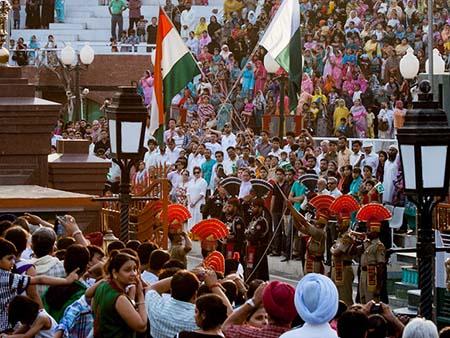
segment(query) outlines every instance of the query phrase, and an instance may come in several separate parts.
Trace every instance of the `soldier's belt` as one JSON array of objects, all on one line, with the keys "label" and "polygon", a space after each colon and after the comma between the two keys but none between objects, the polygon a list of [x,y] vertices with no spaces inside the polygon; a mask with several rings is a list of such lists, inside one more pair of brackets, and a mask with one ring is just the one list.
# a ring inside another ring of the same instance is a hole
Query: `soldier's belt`
[{"label": "soldier's belt", "polygon": [[[352,261],[344,260],[343,262],[342,260],[342,265],[345,266],[351,266],[352,265]],[[334,264],[333,266],[335,266]]]}]

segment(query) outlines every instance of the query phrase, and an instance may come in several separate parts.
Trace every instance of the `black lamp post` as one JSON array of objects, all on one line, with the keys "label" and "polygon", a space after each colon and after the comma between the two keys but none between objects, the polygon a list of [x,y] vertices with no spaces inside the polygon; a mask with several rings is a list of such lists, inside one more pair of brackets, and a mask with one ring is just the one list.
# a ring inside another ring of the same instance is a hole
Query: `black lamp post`
[{"label": "black lamp post", "polygon": [[445,196],[448,192],[449,185],[450,141],[450,129],[445,112],[439,108],[438,102],[433,101],[433,96],[430,92],[431,88],[429,81],[422,81],[419,85],[420,90],[419,101],[413,103],[413,109],[407,112],[404,126],[398,129],[397,136],[403,170],[405,193],[417,204],[418,220],[417,246],[416,250],[418,261],[419,285],[421,292],[420,297],[419,314],[428,319],[433,319],[434,261],[436,252],[441,250],[435,247],[434,231],[432,227],[432,211],[439,200],[435,198]]},{"label": "black lamp post", "polygon": [[144,106],[141,98],[136,92],[135,87],[127,86],[119,87],[119,91],[114,94],[111,103],[106,110],[108,121],[111,149],[111,153],[113,160],[121,168],[121,177],[119,194],[120,210],[120,240],[127,242],[129,238],[129,205],[131,200],[130,191],[130,170],[135,162],[142,159],[144,154],[144,146],[143,148],[146,120],[148,115],[147,110]]}]

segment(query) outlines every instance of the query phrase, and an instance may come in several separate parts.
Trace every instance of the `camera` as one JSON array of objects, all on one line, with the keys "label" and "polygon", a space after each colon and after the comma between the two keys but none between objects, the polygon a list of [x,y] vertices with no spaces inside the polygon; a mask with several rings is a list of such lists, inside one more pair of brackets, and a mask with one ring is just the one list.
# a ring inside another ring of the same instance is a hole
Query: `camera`
[{"label": "camera", "polygon": [[380,303],[376,303],[374,304],[373,304],[370,310],[370,313],[373,314],[380,314],[381,312],[381,305]]}]

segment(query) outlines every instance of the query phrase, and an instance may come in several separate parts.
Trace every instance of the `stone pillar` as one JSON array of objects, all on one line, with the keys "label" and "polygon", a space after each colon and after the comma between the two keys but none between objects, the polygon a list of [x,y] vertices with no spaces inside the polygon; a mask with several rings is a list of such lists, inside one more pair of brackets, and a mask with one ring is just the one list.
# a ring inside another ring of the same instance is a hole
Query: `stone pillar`
[{"label": "stone pillar", "polygon": [[[111,162],[89,154],[89,141],[85,140],[62,140],[57,140],[57,153],[48,156],[49,170],[49,187],[55,189],[86,194],[97,196],[101,196],[103,192]],[[98,207],[94,209],[71,214],[77,219],[78,224],[82,225],[83,229],[88,232],[96,231],[100,231],[101,218],[101,203],[98,203]]]},{"label": "stone pillar", "polygon": [[48,178],[48,166],[47,157],[51,149],[51,133],[58,117],[61,105],[57,103],[41,99],[35,97],[35,86],[28,83],[28,79],[22,77],[22,69],[18,67],[0,67],[0,185],[34,185],[47,186]]},{"label": "stone pillar", "polygon": [[101,196],[107,179],[107,174],[111,166],[111,162],[89,154],[89,140],[77,140],[61,139],[57,141],[57,152],[48,156],[49,168],[49,187],[56,189],[92,195],[97,196]]}]

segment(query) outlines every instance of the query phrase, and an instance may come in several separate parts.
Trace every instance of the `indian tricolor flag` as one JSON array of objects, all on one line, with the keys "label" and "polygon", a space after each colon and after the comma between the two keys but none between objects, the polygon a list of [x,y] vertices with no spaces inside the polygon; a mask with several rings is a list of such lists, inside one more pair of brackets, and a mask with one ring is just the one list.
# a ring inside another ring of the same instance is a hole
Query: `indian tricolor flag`
[{"label": "indian tricolor flag", "polygon": [[169,112],[172,99],[196,76],[201,73],[196,62],[167,15],[162,8],[160,8],[158,26],[156,40],[156,52],[154,64],[154,81],[150,120],[150,131],[153,135],[158,129],[163,127],[165,120],[165,114]]},{"label": "indian tricolor flag", "polygon": [[302,68],[301,56],[300,15],[299,0],[284,0],[277,11],[275,16],[266,31],[260,43],[284,70],[289,74],[290,86],[290,92],[289,94],[291,111],[297,106],[297,96],[300,89]]}]

